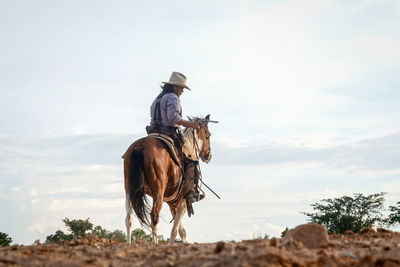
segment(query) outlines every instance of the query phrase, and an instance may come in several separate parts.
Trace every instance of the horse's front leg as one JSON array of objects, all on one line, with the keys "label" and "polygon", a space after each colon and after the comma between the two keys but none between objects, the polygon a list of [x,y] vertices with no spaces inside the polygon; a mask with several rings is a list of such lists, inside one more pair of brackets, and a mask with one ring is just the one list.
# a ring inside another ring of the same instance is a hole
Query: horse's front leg
[{"label": "horse's front leg", "polygon": [[186,203],[185,199],[182,199],[178,204],[175,209],[171,208],[171,213],[174,218],[174,223],[171,232],[170,240],[170,244],[174,244],[179,228],[179,234],[181,238],[184,243],[187,243],[186,238],[186,233],[184,228],[183,227],[181,222],[183,217],[186,210]]},{"label": "horse's front leg", "polygon": [[[179,226],[179,234],[183,243],[188,243],[186,237],[186,232],[183,226],[182,220],[180,223]],[[184,207],[182,213],[182,217],[181,221],[186,211],[186,202],[184,199],[183,204]]]}]

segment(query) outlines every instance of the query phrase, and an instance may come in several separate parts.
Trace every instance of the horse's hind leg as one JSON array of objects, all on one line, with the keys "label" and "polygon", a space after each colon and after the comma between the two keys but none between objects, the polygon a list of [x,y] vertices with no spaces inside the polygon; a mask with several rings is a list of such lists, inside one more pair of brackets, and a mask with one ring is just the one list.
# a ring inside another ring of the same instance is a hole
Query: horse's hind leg
[{"label": "horse's hind leg", "polygon": [[174,223],[171,231],[170,242],[171,244],[174,243],[179,229],[179,234],[181,238],[184,243],[187,243],[186,238],[186,233],[184,228],[183,227],[181,222],[183,217],[186,210],[186,205],[185,200],[181,200],[174,211],[171,207],[171,213],[174,218]]},{"label": "horse's hind leg", "polygon": [[153,196],[153,205],[152,210],[150,214],[151,218],[151,225],[153,241],[154,243],[158,244],[157,229],[157,225],[159,221],[159,216],[162,206],[163,202],[163,198],[161,194],[160,194]]},{"label": "horse's hind leg", "polygon": [[126,216],[125,221],[127,232],[127,243],[130,244],[131,242],[131,234],[132,218],[133,216],[132,211],[133,213],[132,208],[129,196],[130,195],[126,194],[126,199],[125,203],[126,211]]}]

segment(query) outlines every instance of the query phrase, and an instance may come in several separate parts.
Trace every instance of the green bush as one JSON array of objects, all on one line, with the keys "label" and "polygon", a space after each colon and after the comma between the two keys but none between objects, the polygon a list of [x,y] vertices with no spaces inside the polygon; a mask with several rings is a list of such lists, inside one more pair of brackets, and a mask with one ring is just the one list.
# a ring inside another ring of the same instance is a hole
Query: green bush
[{"label": "green bush", "polygon": [[400,224],[400,200],[398,203],[397,201],[397,206],[389,206],[389,209],[391,213],[388,217],[386,221],[389,226]]},{"label": "green bush", "polygon": [[0,247],[6,247],[10,245],[12,241],[12,238],[7,235],[9,234],[1,232],[0,233]]},{"label": "green bush", "polygon": [[303,213],[309,217],[309,222],[317,223],[326,227],[329,233],[338,233],[342,234],[349,230],[359,233],[364,228],[371,227],[376,223],[381,224],[385,222],[382,213],[385,193],[381,192],[382,193],[373,194],[366,196],[362,194],[354,194],[354,197],[344,196],[339,198],[329,199],[323,199],[321,203],[317,203],[311,204],[315,212],[313,213]]}]

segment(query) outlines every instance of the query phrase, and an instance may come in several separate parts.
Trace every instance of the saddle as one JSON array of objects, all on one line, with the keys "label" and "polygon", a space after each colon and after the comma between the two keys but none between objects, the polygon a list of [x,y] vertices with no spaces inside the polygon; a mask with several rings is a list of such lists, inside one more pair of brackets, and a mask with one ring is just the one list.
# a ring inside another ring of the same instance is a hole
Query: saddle
[{"label": "saddle", "polygon": [[162,141],[166,146],[169,153],[171,157],[177,165],[181,168],[182,168],[181,160],[179,156],[179,152],[176,147],[172,138],[167,135],[159,133],[151,133],[147,135],[150,138],[156,138]]},{"label": "saddle", "polygon": [[[167,150],[174,161],[180,168],[182,168],[181,159],[180,161],[179,153],[174,144],[174,142],[172,138],[164,134],[156,133],[147,134],[149,135],[147,136],[151,138],[156,138],[161,140],[166,146]],[[125,157],[127,152],[128,153],[130,151],[133,143],[121,157],[123,160]]]},{"label": "saddle", "polygon": [[162,141],[166,146],[169,153],[171,157],[174,161],[180,168],[181,169],[181,173],[179,181],[177,188],[174,193],[170,196],[168,197],[164,197],[164,201],[167,202],[174,202],[178,197],[183,187],[183,167],[179,156],[179,152],[174,144],[174,140],[170,137],[164,134],[158,133],[150,133],[149,135],[148,133],[148,138],[156,138]]}]

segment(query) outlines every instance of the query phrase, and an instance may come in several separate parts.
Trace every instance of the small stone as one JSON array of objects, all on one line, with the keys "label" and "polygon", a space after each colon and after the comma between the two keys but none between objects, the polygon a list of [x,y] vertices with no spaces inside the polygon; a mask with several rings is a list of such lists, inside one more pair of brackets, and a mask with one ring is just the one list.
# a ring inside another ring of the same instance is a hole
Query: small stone
[{"label": "small stone", "polygon": [[221,241],[217,243],[214,251],[215,253],[219,253],[223,250],[225,246],[225,242]]},{"label": "small stone", "polygon": [[353,236],[355,233],[351,230],[346,230],[345,233],[346,236]]},{"label": "small stone", "polygon": [[364,235],[372,235],[376,233],[374,229],[370,227],[365,227],[367,228],[363,228],[361,231],[361,234]]},{"label": "small stone", "polygon": [[280,240],[274,237],[270,240],[270,245],[273,247],[278,247],[280,242]]}]

